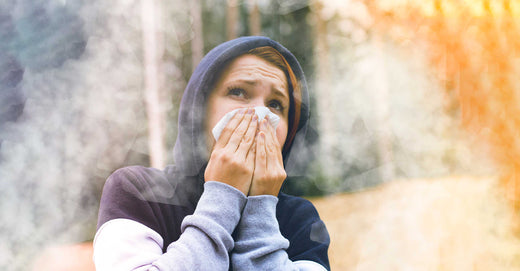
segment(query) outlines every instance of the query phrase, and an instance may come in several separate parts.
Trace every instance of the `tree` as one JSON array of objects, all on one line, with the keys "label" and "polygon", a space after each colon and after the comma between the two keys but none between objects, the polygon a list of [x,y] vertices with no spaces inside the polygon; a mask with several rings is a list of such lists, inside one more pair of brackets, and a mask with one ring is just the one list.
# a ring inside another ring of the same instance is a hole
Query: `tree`
[{"label": "tree", "polygon": [[249,0],[249,25],[250,35],[260,35],[261,33],[261,20],[259,8],[257,2],[257,0]]},{"label": "tree", "polygon": [[161,168],[165,167],[164,143],[166,113],[161,109],[163,109],[160,92],[161,88],[161,83],[159,59],[162,54],[161,40],[158,35],[156,23],[156,19],[159,15],[156,1],[150,0],[143,0],[141,3],[141,17],[142,21],[144,68],[145,72],[144,82],[146,111],[148,119],[148,141],[150,153],[150,163],[152,167]]},{"label": "tree", "polygon": [[190,3],[190,12],[192,19],[193,37],[191,43],[192,65],[192,69],[195,69],[202,58],[204,53],[203,51],[204,47],[203,31],[203,27],[201,15],[202,11],[201,10],[200,0],[191,0]]},{"label": "tree", "polygon": [[226,26],[226,34],[227,40],[231,40],[236,38],[238,35],[238,17],[239,13],[238,6],[238,1],[236,0],[227,0],[227,5]]}]

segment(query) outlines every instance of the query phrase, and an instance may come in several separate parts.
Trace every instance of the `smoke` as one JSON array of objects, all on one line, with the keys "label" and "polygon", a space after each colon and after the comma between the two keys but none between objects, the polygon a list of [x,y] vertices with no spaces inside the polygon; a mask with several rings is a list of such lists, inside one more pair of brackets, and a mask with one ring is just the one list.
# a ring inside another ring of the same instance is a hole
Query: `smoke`
[{"label": "smoke", "polygon": [[[12,1],[1,4],[1,44],[4,51],[17,61],[23,70],[23,76],[13,89],[2,84],[2,93],[9,91],[16,93],[17,100],[3,94],[1,104],[23,104],[23,115],[18,111],[1,112],[7,121],[0,123],[0,137],[2,141],[0,151],[0,213],[2,224],[0,228],[0,266],[5,270],[26,270],[36,254],[46,246],[59,243],[79,242],[91,239],[95,230],[100,191],[104,181],[113,169],[131,163],[147,164],[146,119],[143,107],[140,17],[140,1],[118,1],[114,2],[94,1],[84,4],[79,1]],[[14,66],[2,64],[3,72]],[[7,114],[19,116],[7,118]]]},{"label": "smoke", "polygon": [[[109,1],[52,0],[48,1],[10,0],[0,3],[0,178],[0,266],[5,270],[24,270],[43,247],[57,243],[78,242],[91,239],[95,231],[100,191],[107,176],[115,169],[125,165],[148,163],[147,122],[144,107],[140,0]],[[324,89],[318,82],[312,83],[315,100],[328,99],[328,106],[318,106],[311,121],[317,124],[308,134],[314,140],[319,137],[319,148],[312,147],[305,158],[314,157],[320,162],[312,163],[319,176],[312,186],[330,193],[348,190],[359,190],[387,180],[386,176],[401,177],[431,177],[463,173],[487,173],[486,160],[476,161],[456,120],[445,112],[441,86],[432,77],[420,52],[386,42],[372,43],[370,29],[372,21],[364,6],[357,1],[343,2],[342,7],[328,9],[325,15],[340,21],[329,26],[327,38],[330,77]],[[165,89],[182,90],[188,73],[182,69],[191,70],[189,58],[183,52],[192,36],[187,6],[176,1],[163,2],[164,18],[157,32],[164,34],[164,52],[162,68]],[[172,149],[178,110],[175,103],[164,108],[168,113],[167,134],[167,149]],[[208,44],[223,39],[217,23],[206,30]],[[224,8],[216,9],[213,1],[205,6],[219,16],[223,16]],[[165,95],[164,101],[181,100],[179,91]],[[283,12],[289,12],[301,4],[283,4]],[[379,107],[381,99],[375,91],[384,88],[384,108]],[[298,41],[307,46],[312,40]],[[334,12],[344,7],[337,17]],[[288,27],[288,32],[299,29]],[[182,70],[174,63],[181,63]]]},{"label": "smoke", "polygon": [[459,112],[450,109],[453,98],[446,95],[445,86],[440,83],[429,62],[426,44],[395,41],[373,30],[374,19],[364,4],[358,1],[336,3],[331,2],[316,10],[313,20],[323,34],[316,34],[317,40],[317,79],[315,92],[318,100],[315,118],[320,135],[317,166],[313,169],[319,177],[315,185],[328,193],[359,190],[399,178],[437,177],[463,174],[484,175],[493,173],[492,162],[480,155],[486,150],[481,146],[472,144],[472,136],[461,128]]}]

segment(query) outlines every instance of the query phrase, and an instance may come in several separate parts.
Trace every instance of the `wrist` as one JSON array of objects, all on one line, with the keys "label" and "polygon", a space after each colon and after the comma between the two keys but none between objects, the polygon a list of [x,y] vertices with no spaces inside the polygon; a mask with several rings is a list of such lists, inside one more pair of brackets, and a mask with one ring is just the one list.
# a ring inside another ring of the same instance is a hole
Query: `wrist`
[{"label": "wrist", "polygon": [[253,182],[249,191],[248,196],[255,196],[268,195],[277,197],[281,188],[281,185],[261,185],[254,181]]}]

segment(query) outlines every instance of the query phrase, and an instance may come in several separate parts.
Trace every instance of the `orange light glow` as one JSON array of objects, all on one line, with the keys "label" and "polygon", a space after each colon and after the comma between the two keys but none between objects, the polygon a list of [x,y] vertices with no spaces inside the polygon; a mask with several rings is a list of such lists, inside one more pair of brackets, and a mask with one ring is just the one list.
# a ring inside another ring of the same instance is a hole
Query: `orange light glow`
[{"label": "orange light glow", "polygon": [[[377,5],[371,5],[371,12],[381,23],[376,26],[379,30],[392,36],[392,30],[396,25],[407,30],[410,38],[427,44],[426,54],[432,66],[437,72],[439,80],[444,83],[447,96],[454,98],[461,117],[461,124],[479,138],[479,144],[487,144],[493,157],[500,169],[499,175],[510,199],[520,208],[520,76],[520,1],[494,0],[433,0],[429,1],[409,1],[395,5],[390,9],[385,5],[383,10]],[[393,37],[399,39],[401,33]]]}]

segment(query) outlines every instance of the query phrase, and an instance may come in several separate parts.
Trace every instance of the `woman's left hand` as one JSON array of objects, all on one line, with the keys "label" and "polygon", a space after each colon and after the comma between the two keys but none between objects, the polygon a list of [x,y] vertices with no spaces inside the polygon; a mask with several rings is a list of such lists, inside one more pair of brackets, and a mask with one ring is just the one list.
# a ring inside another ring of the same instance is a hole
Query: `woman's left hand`
[{"label": "woman's left hand", "polygon": [[272,195],[277,196],[284,181],[287,175],[284,168],[281,147],[275,135],[275,131],[272,126],[267,123],[269,122],[265,119],[260,122],[259,131],[256,138],[256,147],[255,168],[253,174],[252,182],[248,196],[263,195]]}]

